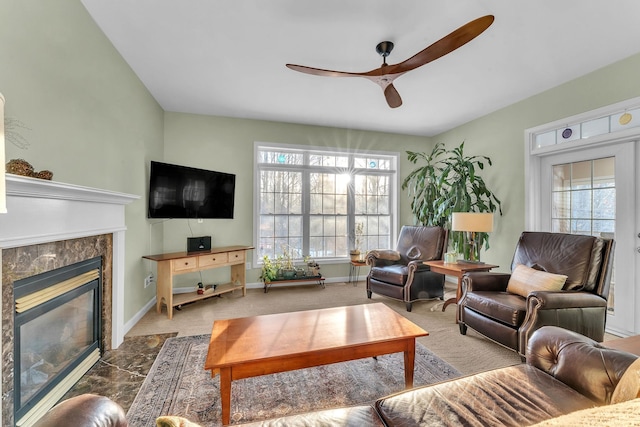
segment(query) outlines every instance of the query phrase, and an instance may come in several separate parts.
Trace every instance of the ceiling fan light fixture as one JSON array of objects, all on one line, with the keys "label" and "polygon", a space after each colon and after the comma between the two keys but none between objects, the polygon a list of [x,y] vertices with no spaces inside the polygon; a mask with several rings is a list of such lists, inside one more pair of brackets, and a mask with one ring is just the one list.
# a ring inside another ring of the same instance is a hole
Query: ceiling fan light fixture
[{"label": "ceiling fan light fixture", "polygon": [[390,41],[384,41],[379,43],[376,47],[376,52],[384,58],[385,58],[390,54],[394,47],[394,43]]}]

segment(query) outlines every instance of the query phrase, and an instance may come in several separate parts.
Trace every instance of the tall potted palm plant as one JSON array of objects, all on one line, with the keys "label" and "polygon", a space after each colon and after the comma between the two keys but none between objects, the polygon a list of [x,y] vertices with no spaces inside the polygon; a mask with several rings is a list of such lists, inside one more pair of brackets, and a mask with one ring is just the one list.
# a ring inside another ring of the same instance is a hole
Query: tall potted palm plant
[{"label": "tall potted palm plant", "polygon": [[[459,146],[447,151],[442,143],[437,143],[430,153],[407,152],[409,161],[415,164],[423,163],[408,174],[402,184],[402,189],[406,189],[411,199],[411,209],[418,223],[428,226],[442,226],[450,229],[451,216],[452,212],[498,212],[502,216],[501,202],[487,186],[485,182],[477,172],[484,169],[486,162],[490,167],[493,163],[488,156],[468,156],[464,154],[464,141]],[[451,232],[450,241],[455,252],[464,252],[464,234],[460,232]],[[488,235],[480,232],[477,237],[477,251],[483,246],[488,249]],[[465,252],[465,257],[468,258],[469,254]]]}]

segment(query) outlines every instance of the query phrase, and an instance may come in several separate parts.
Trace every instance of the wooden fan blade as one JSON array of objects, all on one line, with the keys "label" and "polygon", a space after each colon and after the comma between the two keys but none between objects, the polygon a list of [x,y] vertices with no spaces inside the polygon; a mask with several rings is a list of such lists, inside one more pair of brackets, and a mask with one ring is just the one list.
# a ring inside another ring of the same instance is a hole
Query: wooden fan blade
[{"label": "wooden fan blade", "polygon": [[292,64],[285,64],[288,68],[296,71],[308,74],[320,76],[335,77],[361,77],[367,73],[355,73],[339,71],[321,69],[310,67]]},{"label": "wooden fan blade", "polygon": [[487,15],[469,22],[421,51],[410,58],[400,63],[387,67],[386,72],[388,74],[404,73],[433,61],[457,49],[475,38],[487,29],[493,23],[494,19],[494,15]]},{"label": "wooden fan blade", "polygon": [[388,104],[392,108],[396,108],[402,106],[402,100],[398,92],[393,84],[389,84],[384,90],[384,94]]}]

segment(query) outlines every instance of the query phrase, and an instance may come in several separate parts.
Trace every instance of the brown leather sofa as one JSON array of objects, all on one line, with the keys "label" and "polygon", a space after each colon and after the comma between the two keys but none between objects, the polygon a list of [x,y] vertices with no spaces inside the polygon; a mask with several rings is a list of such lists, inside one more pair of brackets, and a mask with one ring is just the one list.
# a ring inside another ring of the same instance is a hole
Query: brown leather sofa
[{"label": "brown leather sofa", "polygon": [[566,280],[561,290],[553,291],[536,290],[522,296],[509,291],[510,274],[494,272],[472,272],[465,275],[462,282],[462,296],[458,303],[460,333],[465,334],[468,327],[501,344],[516,351],[524,358],[528,340],[535,330],[547,325],[559,326],[587,336],[599,342],[603,341],[607,311],[607,302],[613,265],[613,255],[615,244],[613,240],[590,236],[543,232],[523,232],[517,243],[511,267],[512,273],[518,264],[543,272],[566,275]]},{"label": "brown leather sofa", "polygon": [[85,394],[65,400],[59,403],[47,412],[33,427],[60,427],[64,426],[85,427],[127,427],[128,423],[126,419],[125,413],[121,406],[107,397],[90,394]]},{"label": "brown leather sofa", "polygon": [[437,273],[431,272],[429,266],[424,265],[424,261],[441,260],[448,243],[448,231],[441,227],[410,226],[406,225],[401,228],[395,250],[387,249],[380,249],[369,251],[365,259],[367,264],[371,267],[366,280],[367,297],[371,299],[373,293],[405,302],[406,309],[410,312],[414,301],[438,298],[442,299],[444,295],[444,275]]},{"label": "brown leather sofa", "polygon": [[[242,425],[246,427],[307,426],[434,426],[527,426],[588,408],[610,405],[612,397],[620,394],[618,384],[623,377],[637,379],[640,372],[637,356],[621,351],[607,348],[585,336],[558,327],[548,326],[535,331],[528,343],[526,363],[489,371],[397,393],[377,400],[374,404],[305,413]],[[90,422],[84,423],[76,417],[73,424],[42,424],[37,427],[56,425],[95,426]],[[637,387],[630,393],[626,389],[624,399],[632,399],[638,395]],[[120,426],[123,424],[105,423],[100,426]],[[60,412],[55,408],[50,412],[60,416]],[[632,372],[625,372],[633,363]],[[94,417],[83,411],[90,420]],[[640,424],[640,413],[636,420]]]}]

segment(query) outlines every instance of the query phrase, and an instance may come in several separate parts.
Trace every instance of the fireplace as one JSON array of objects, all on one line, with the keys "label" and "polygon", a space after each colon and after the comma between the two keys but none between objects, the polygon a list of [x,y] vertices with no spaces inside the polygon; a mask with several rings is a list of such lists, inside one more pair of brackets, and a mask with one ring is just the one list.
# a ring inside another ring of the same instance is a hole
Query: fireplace
[{"label": "fireplace", "polygon": [[16,426],[29,425],[53,404],[83,375],[98,361],[101,355],[102,259],[98,257],[23,279],[14,282],[15,319],[14,334],[14,399]]},{"label": "fireplace", "polygon": [[[29,328],[40,329],[29,325],[29,320],[22,326],[17,325],[24,319],[16,313],[16,302],[23,303],[22,281],[31,277],[55,275],[54,271],[97,259],[101,262],[98,274],[100,284],[80,285],[81,290],[63,298],[80,299],[71,304],[80,312],[88,312],[81,307],[91,305],[86,290],[100,301],[96,311],[99,317],[86,324],[86,330],[98,328],[96,341],[80,345],[82,354],[90,354],[81,364],[93,365],[102,351],[118,347],[123,341],[125,332],[124,315],[124,264],[125,206],[140,197],[138,196],[7,174],[7,214],[0,215],[0,250],[2,265],[2,283],[0,324],[3,333],[0,342],[2,378],[2,404],[0,408],[1,425],[14,425],[26,410],[21,409],[22,384],[15,386],[22,375],[21,371],[29,361],[15,363],[14,348],[22,345],[23,336],[30,336]],[[65,362],[61,362],[56,369],[78,371]],[[66,328],[58,326],[58,333],[66,333]],[[33,395],[47,392],[31,391]],[[35,370],[30,370],[31,374],[38,375]],[[44,380],[33,378],[33,382]],[[49,307],[38,309],[48,311]]]}]

